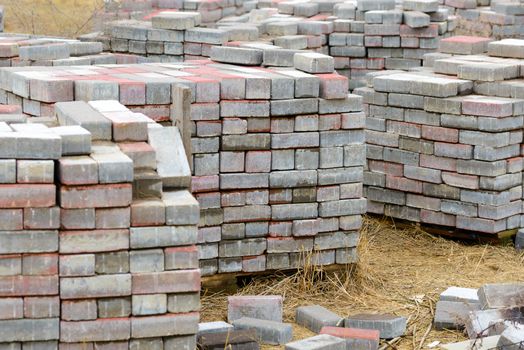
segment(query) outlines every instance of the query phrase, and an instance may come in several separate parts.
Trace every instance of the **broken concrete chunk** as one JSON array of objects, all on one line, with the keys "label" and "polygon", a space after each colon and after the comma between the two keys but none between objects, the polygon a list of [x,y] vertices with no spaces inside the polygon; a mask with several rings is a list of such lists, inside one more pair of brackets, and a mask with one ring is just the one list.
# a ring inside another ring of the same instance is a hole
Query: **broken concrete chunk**
[{"label": "broken concrete chunk", "polygon": [[482,309],[493,309],[520,306],[524,305],[524,283],[507,283],[503,284],[487,284],[482,286],[478,291],[479,299]]},{"label": "broken concrete chunk", "polygon": [[524,323],[524,307],[514,307],[516,308],[492,309],[475,311],[470,313],[466,321],[465,326],[467,332],[470,339],[474,339],[494,335],[498,335],[503,331],[505,327],[497,327],[497,325],[504,324],[504,320],[511,320],[511,322],[517,322]]}]

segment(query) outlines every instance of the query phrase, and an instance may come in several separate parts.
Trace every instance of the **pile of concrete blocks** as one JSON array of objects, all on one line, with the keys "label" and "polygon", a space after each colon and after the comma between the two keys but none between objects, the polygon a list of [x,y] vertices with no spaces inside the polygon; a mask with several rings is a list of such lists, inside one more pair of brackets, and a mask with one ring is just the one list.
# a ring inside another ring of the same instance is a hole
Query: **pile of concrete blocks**
[{"label": "pile of concrete blocks", "polygon": [[401,6],[397,6],[394,0],[383,1],[363,0],[357,2],[357,7],[344,3],[335,5],[335,10],[334,14],[338,19],[334,21],[334,32],[329,37],[330,54],[335,57],[336,69],[351,78],[351,88],[365,86],[365,75],[370,72],[386,69],[391,70],[396,69],[405,70],[422,65],[423,55],[437,50],[440,39],[452,33],[456,24],[455,18],[449,15],[448,10],[440,7],[438,1],[428,1],[406,0],[401,2]]},{"label": "pile of concrete blocks", "polygon": [[[470,238],[472,231],[492,237],[510,233],[521,226],[522,200],[522,160],[521,151],[524,100],[519,88],[523,84],[518,80],[522,55],[521,42],[508,39],[487,44],[489,55],[444,55],[440,58],[433,56],[423,69],[407,73],[392,71],[369,76],[368,87],[356,89],[355,93],[363,96],[367,115],[367,169],[364,180],[367,187],[368,211],[424,224],[461,230]],[[472,38],[469,43],[462,37],[446,39],[442,46],[446,52],[468,53],[487,43]]]},{"label": "pile of concrete blocks", "polygon": [[0,35],[0,67],[48,66],[69,66],[103,64],[115,64],[142,63],[150,61],[146,58],[141,56],[127,54],[103,52],[103,47],[102,43],[95,41],[83,41],[50,37],[36,36],[21,34],[6,34]]},{"label": "pile of concrete blocks", "polygon": [[54,179],[55,163],[61,156],[61,138],[54,133],[34,132],[24,129],[25,124],[13,124],[12,128],[2,121],[0,141],[0,166],[2,170],[0,177],[0,217],[0,278],[0,346],[9,344],[39,347],[55,344],[59,338],[60,309],[59,292],[59,209],[56,202],[57,188]]},{"label": "pile of concrete blocks", "polygon": [[[4,68],[0,74],[4,76],[2,87],[0,91],[0,103],[20,106],[21,111],[28,117],[54,118],[54,103],[78,100],[84,101],[99,100],[116,100],[129,107],[132,111],[144,114],[158,122],[170,120],[172,103],[172,84],[183,82],[191,85],[190,81],[180,79],[172,76],[155,73],[155,66],[141,65],[115,65],[111,66],[82,66],[72,70],[67,67],[22,67]],[[168,73],[185,75],[170,67],[158,67]]]},{"label": "pile of concrete blocks", "polygon": [[[524,293],[524,283],[503,283],[501,284],[486,284],[477,290],[473,289],[452,287],[441,294],[435,315],[435,326],[439,329],[465,328],[470,341],[445,345],[444,349],[462,349],[474,343],[482,343],[482,348],[491,348],[496,347],[506,349],[517,348],[524,343],[524,309],[522,297]],[[440,308],[439,304],[445,302],[450,304]],[[453,314],[458,317],[454,320],[448,317]],[[463,307],[468,304],[468,308]]]},{"label": "pile of concrete blocks", "polygon": [[[206,28],[202,26],[202,16],[200,12],[162,11],[150,17],[149,21],[125,20],[112,22],[107,30],[108,35],[98,36],[94,34],[83,36],[81,40],[98,40],[103,43],[106,49],[113,52],[144,55],[153,60],[164,62],[176,62],[196,58],[209,57],[211,47],[226,44],[229,39],[228,30],[220,28]],[[251,39],[258,39],[258,30],[255,36]]]},{"label": "pile of concrete blocks", "polygon": [[196,11],[201,12],[203,23],[211,25],[222,18],[230,16],[244,13],[256,7],[258,1],[250,0],[241,0],[229,1],[223,0],[219,1],[205,0],[125,0],[121,1],[117,0],[106,0],[102,11],[94,18],[93,25],[93,30],[103,30],[108,22],[118,20],[146,20],[160,11],[166,10],[173,11]]},{"label": "pile of concrete blocks", "polygon": [[524,5],[522,2],[513,0],[499,0],[493,1],[485,0],[481,1],[463,0],[447,0],[445,3],[448,8],[456,14],[458,20],[457,23],[456,33],[463,35],[473,35],[497,39],[512,38],[521,38],[524,34]]},{"label": "pile of concrete blocks", "polygon": [[[364,159],[364,136],[360,97],[347,93],[347,78],[333,73],[333,59],[328,56],[312,53],[295,55],[295,70],[265,70],[223,65],[207,65],[200,70],[207,79],[202,81],[205,93],[199,95],[197,86],[196,102],[190,108],[195,131],[192,137],[193,169],[193,190],[202,207],[200,259],[203,274],[249,272],[296,268],[303,265],[305,257],[312,252],[311,262],[320,265],[352,263],[356,261],[356,248],[362,215],[365,211],[365,199],[361,198],[361,184]],[[219,79],[220,85],[213,85],[212,77]]]},{"label": "pile of concrete blocks", "polygon": [[[4,238],[0,250],[0,343],[49,348],[66,347],[90,347],[168,349],[195,348],[200,306],[200,272],[198,268],[197,227],[199,212],[198,203],[190,193],[188,188],[169,186],[169,177],[161,169],[187,162],[186,157],[157,161],[155,146],[169,134],[178,132],[177,127],[164,127],[143,115],[132,112],[116,101],[56,103],[56,120],[52,127],[39,123],[2,123],[1,152],[4,179],[1,212],[4,217],[0,234]],[[173,154],[184,154],[181,143],[174,142],[165,149]]]},{"label": "pile of concrete blocks", "polygon": [[23,104],[33,103],[48,107],[61,100],[118,99],[135,111],[141,111],[150,116],[160,107],[167,112],[167,119],[176,120],[175,110],[183,104],[176,101],[176,89],[183,86],[192,90],[187,100],[191,104],[186,129],[193,167],[192,190],[200,203],[202,215],[199,226],[200,262],[203,274],[249,272],[295,268],[302,265],[307,255],[313,254],[311,262],[322,265],[356,263],[356,248],[362,215],[366,209],[366,201],[362,196],[363,167],[365,163],[364,120],[360,96],[348,94],[348,79],[333,72],[333,58],[321,54],[309,53],[294,56],[296,69],[262,69],[200,61],[181,64],[157,64],[110,67],[86,66],[79,75],[71,75],[66,69],[57,67],[18,70],[10,69],[1,71],[8,101],[22,98]]},{"label": "pile of concrete blocks", "polygon": [[261,57],[256,64],[266,66],[288,66],[290,58],[297,49],[329,54],[336,58],[335,68],[351,80],[350,89],[364,85],[364,75],[370,71],[388,69],[407,69],[421,65],[423,54],[436,51],[439,39],[447,36],[454,31],[455,18],[448,15],[448,10],[439,6],[438,1],[407,0],[398,5],[392,0],[385,1],[363,0],[342,2],[294,1],[258,3],[258,7],[245,14],[222,19],[212,28],[204,28],[205,22],[203,11],[185,12],[162,11],[153,15],[147,20],[125,20],[112,23],[104,35],[87,35],[88,40],[101,40],[111,51],[145,55],[152,59],[168,62],[211,57],[214,46],[232,46],[254,51]]},{"label": "pile of concrete blocks", "polygon": [[228,341],[233,348],[243,345],[250,349],[259,349],[259,344],[284,345],[286,350],[297,350],[310,349],[314,350],[341,349],[355,349],[378,350],[380,339],[391,339],[405,335],[407,318],[390,315],[364,314],[351,316],[345,319],[333,312],[319,305],[300,306],[296,310],[296,323],[308,329],[317,335],[304,339],[292,341],[293,336],[291,324],[282,322],[282,296],[268,295],[258,296],[246,295],[228,297],[228,309],[227,318],[229,323],[223,322],[211,322],[199,324],[198,343],[200,349],[220,349],[226,347]]}]

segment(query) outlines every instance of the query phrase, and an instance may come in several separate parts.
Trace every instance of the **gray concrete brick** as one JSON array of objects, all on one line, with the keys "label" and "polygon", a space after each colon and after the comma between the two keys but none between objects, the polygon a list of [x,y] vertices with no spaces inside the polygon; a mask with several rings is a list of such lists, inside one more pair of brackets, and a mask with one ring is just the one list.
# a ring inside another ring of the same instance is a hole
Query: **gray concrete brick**
[{"label": "gray concrete brick", "polygon": [[482,307],[482,309],[493,309],[519,306],[519,302],[518,299],[524,288],[524,284],[520,283],[506,283],[502,284],[486,284],[479,288],[478,293],[479,300]]},{"label": "gray concrete brick", "polygon": [[316,333],[319,333],[323,326],[339,326],[343,322],[343,318],[331,311],[321,306],[317,305],[313,305],[309,306],[303,306],[296,308],[295,319],[298,324],[303,326],[307,328]]},{"label": "gray concrete brick", "polygon": [[435,328],[440,330],[445,329],[462,329],[466,321],[468,315],[471,311],[475,311],[480,309],[480,305],[477,303],[469,303],[453,301],[438,301],[436,305],[434,324]]},{"label": "gray concrete brick", "polygon": [[148,137],[149,143],[156,152],[157,162],[157,171],[165,187],[188,187],[191,179],[191,173],[183,145],[179,130],[175,127],[166,127],[162,128],[148,128]]},{"label": "gray concrete brick", "polygon": [[258,337],[262,343],[276,345],[286,344],[292,340],[292,329],[291,324],[253,318],[243,317],[233,321],[233,326],[237,329],[255,329]]},{"label": "gray concrete brick", "polygon": [[346,343],[343,339],[325,334],[315,336],[286,344],[285,349],[288,350],[342,350],[346,349]]},{"label": "gray concrete brick", "polygon": [[55,340],[59,338],[59,318],[44,318],[42,319],[28,319],[6,320],[1,320],[0,324],[2,331],[0,334],[0,342],[10,343],[11,342],[27,342],[34,341]]},{"label": "gray concrete brick", "polygon": [[232,322],[242,318],[242,317],[246,317],[277,322],[282,322],[282,296],[273,296],[269,295],[267,296],[232,296],[228,297],[228,322]]},{"label": "gray concrete brick", "polygon": [[406,330],[406,323],[407,321],[405,317],[398,316],[387,314],[382,315],[376,314],[358,314],[360,315],[351,316],[345,319],[345,327],[361,328],[366,329],[376,329],[380,331],[380,337],[383,339],[391,339],[403,335]]}]

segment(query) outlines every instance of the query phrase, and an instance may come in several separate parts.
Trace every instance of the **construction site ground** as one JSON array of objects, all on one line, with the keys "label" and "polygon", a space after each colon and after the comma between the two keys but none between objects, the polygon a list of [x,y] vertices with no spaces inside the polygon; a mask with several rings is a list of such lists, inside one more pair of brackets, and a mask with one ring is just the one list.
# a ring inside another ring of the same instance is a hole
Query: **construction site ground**
[{"label": "construction site ground", "polygon": [[[524,277],[524,255],[517,253],[512,244],[481,244],[477,242],[459,242],[425,233],[416,224],[399,227],[391,219],[368,217],[364,223],[359,245],[359,263],[339,271],[325,272],[322,268],[309,266],[295,273],[258,277],[238,289],[236,294],[279,295],[284,296],[284,322],[293,323],[294,339],[302,339],[315,334],[294,323],[294,312],[297,306],[318,304],[328,308],[343,317],[361,312],[380,313],[393,313],[408,317],[408,328],[405,336],[381,344],[381,349],[427,349],[429,345],[442,344],[467,340],[466,336],[460,331],[435,331],[432,326],[434,310],[440,293],[450,286],[476,288],[486,283],[501,283],[511,281],[522,281]],[[202,321],[227,320],[227,292],[204,291],[202,298]],[[277,346],[262,346],[263,349],[285,349]]]}]

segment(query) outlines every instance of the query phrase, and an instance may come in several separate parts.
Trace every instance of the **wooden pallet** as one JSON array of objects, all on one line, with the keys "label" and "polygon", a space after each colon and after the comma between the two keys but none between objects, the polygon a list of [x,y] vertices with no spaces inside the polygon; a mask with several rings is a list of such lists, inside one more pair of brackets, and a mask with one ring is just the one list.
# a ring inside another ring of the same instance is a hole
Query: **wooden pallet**
[{"label": "wooden pallet", "polygon": [[[511,229],[492,234],[449,227],[430,224],[412,222],[407,220],[399,219],[391,217],[386,217],[394,222],[396,227],[405,229],[416,226],[426,232],[434,235],[443,236],[447,238],[470,242],[474,242],[484,244],[498,244],[507,243],[512,240],[519,229]],[[382,215],[372,214],[368,214],[368,216],[379,218],[386,218]]]},{"label": "wooden pallet", "polygon": [[[294,269],[280,270],[269,270],[257,272],[244,272],[224,273],[207,276],[202,277],[202,290],[210,292],[218,292],[235,293],[240,288],[256,278],[273,277],[289,275],[295,274],[299,269],[295,268]],[[333,264],[335,265],[330,265],[319,267],[319,271],[330,274],[331,273],[347,270],[352,264]]]}]

